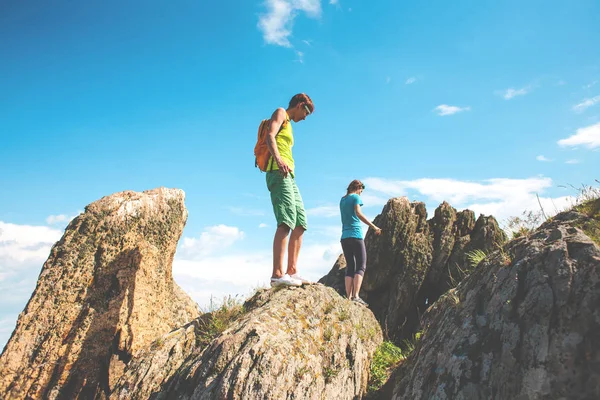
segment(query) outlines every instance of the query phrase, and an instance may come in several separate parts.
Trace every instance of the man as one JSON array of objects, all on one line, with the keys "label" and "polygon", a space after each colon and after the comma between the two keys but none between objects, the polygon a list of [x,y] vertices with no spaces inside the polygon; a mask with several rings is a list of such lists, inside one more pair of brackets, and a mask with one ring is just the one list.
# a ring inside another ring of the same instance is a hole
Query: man
[{"label": "man", "polygon": [[[267,136],[267,143],[271,156],[267,167],[266,180],[277,223],[277,229],[275,233],[273,245],[273,270],[271,280],[271,286],[300,286],[304,283],[310,283],[309,281],[299,276],[297,270],[297,261],[302,242],[302,236],[307,227],[307,221],[306,214],[301,196],[295,181],[295,166],[292,154],[292,149],[294,142],[291,121],[298,122],[303,120],[314,111],[314,104],[308,95],[301,93],[292,97],[286,110],[279,108],[272,115]],[[288,248],[288,259],[286,273],[283,273],[283,266],[286,243]]]}]

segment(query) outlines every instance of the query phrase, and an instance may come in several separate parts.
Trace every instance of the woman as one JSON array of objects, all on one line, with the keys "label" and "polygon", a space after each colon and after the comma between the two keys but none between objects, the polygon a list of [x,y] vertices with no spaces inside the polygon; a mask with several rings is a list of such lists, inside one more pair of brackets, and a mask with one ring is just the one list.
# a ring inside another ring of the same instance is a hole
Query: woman
[{"label": "woman", "polygon": [[347,189],[347,194],[340,199],[340,209],[342,224],[342,230],[341,243],[343,251],[347,264],[346,268],[345,285],[347,297],[353,301],[363,305],[367,306],[366,302],[360,298],[359,293],[366,267],[366,250],[363,238],[362,228],[360,222],[360,220],[373,229],[377,235],[381,234],[381,229],[368,220],[361,211],[362,202],[360,196],[365,188],[364,184],[358,180],[353,180],[349,185]]}]

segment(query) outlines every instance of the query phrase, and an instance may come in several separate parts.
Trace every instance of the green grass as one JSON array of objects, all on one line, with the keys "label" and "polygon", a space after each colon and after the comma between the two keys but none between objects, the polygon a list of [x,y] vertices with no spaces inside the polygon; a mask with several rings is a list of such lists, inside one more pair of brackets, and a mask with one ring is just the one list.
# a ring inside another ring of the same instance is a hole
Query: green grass
[{"label": "green grass", "polygon": [[330,367],[332,366],[328,366],[323,369],[323,375],[325,378],[326,382],[329,382],[338,375],[339,371],[340,372],[338,368]]},{"label": "green grass", "polygon": [[[577,226],[582,229],[596,244],[600,245],[600,187],[596,187],[583,185],[578,191],[577,201],[573,209],[576,211],[585,215],[590,219],[581,223]],[[600,183],[597,179],[596,183]]]},{"label": "green grass", "polygon": [[323,339],[328,342],[331,341],[334,335],[334,330],[330,327],[328,327],[324,330],[323,335]]},{"label": "green grass", "polygon": [[340,322],[343,322],[349,319],[350,317],[350,313],[348,308],[342,306],[339,312],[339,313],[338,317]]},{"label": "green grass", "polygon": [[198,346],[203,347],[207,345],[224,331],[239,317],[245,313],[243,302],[236,296],[227,296],[219,306],[211,300],[210,311],[200,317],[199,333],[196,339]]},{"label": "green grass", "polygon": [[586,215],[589,219],[578,224],[578,227],[582,229],[589,238],[593,240],[596,244],[600,246],[600,198],[596,198],[598,199],[589,200],[575,207],[576,210],[581,213]]},{"label": "green grass", "polygon": [[379,390],[385,383],[388,379],[391,373],[405,357],[402,352],[402,350],[391,342],[385,341],[379,346],[374,355],[371,364],[370,378],[367,391],[372,392]]},{"label": "green grass", "polygon": [[487,253],[481,249],[477,249],[466,253],[464,254],[471,265],[471,267],[475,268],[482,261],[487,257]]}]

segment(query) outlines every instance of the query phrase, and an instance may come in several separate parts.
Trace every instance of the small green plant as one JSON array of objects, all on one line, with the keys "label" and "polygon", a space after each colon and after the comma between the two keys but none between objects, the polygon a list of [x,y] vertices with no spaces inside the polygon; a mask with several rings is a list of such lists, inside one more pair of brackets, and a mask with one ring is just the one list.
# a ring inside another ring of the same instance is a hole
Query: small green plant
[{"label": "small green plant", "polygon": [[350,318],[350,314],[349,310],[345,307],[342,307],[340,311],[339,312],[339,321],[342,322],[347,320]]},{"label": "small green plant", "polygon": [[395,367],[405,358],[402,352],[402,350],[391,342],[385,340],[378,348],[374,354],[370,369],[370,377],[368,387],[368,392],[374,392],[380,389],[387,380]]},{"label": "small green plant", "polygon": [[471,265],[472,269],[479,265],[480,262],[484,260],[487,256],[488,255],[485,251],[480,249],[476,249],[466,253],[464,254]]},{"label": "small green plant", "polygon": [[295,375],[296,381],[301,381],[304,375],[310,371],[310,369],[306,366],[302,366],[296,370]]},{"label": "small green plant", "polygon": [[[578,193],[572,209],[588,217],[588,220],[578,222],[577,226],[584,231],[586,235],[600,246],[600,187],[596,187],[585,185],[580,188],[576,188],[572,186]],[[597,178],[594,182],[599,183],[600,182]]]},{"label": "small green plant", "polygon": [[512,262],[512,258],[510,254],[505,250],[505,247],[499,244],[496,244],[497,249],[499,253],[501,260],[504,266],[509,267]]},{"label": "small green plant", "polygon": [[521,216],[514,216],[509,218],[506,224],[506,230],[512,233],[512,238],[525,237],[529,236],[545,219],[543,210],[537,211],[537,212],[525,210]]},{"label": "small green plant", "polygon": [[220,306],[217,306],[211,297],[210,307],[212,310],[201,316],[200,319],[199,333],[197,336],[197,345],[203,347],[207,345],[230,326],[232,322],[245,313],[243,303],[238,296],[226,296]]},{"label": "small green plant", "polygon": [[460,299],[458,295],[457,294],[455,289],[451,289],[449,290],[448,291],[448,298],[452,301],[454,305],[456,305],[460,304]]},{"label": "small green plant", "polygon": [[414,337],[414,341],[416,342],[420,341],[421,338],[423,334],[423,333],[422,329],[421,331],[416,332],[413,337]]},{"label": "small green plant", "polygon": [[333,301],[326,303],[324,310],[324,314],[328,314],[333,310],[335,306]]},{"label": "small green plant", "polygon": [[334,330],[330,327],[328,327],[324,330],[323,335],[323,339],[327,342],[331,341],[332,337],[333,339]]},{"label": "small green plant", "polygon": [[323,376],[324,376],[326,381],[329,382],[338,375],[339,371],[339,369],[331,367],[332,366],[328,366],[324,368],[323,372]]},{"label": "small green plant", "polygon": [[151,347],[155,350],[156,349],[160,349],[164,344],[164,338],[162,337],[160,337],[152,343]]}]

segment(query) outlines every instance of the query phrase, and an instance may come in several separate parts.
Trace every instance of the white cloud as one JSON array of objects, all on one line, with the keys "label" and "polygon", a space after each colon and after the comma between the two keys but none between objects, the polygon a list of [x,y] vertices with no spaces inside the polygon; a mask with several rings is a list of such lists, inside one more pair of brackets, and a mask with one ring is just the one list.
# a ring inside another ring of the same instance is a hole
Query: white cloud
[{"label": "white cloud", "polygon": [[260,223],[259,226],[259,228],[266,228],[269,226],[265,223]]},{"label": "white cloud", "polygon": [[56,215],[51,215],[46,218],[46,222],[50,225],[54,225],[61,224],[65,222],[69,223],[71,220],[80,214],[84,212],[83,211],[79,211],[74,215],[69,216],[64,214]]},{"label": "white cloud", "polygon": [[596,123],[596,124],[582,128],[577,129],[576,133],[568,138],[559,140],[558,144],[563,147],[571,147],[580,145],[584,145],[585,147],[592,148],[600,147],[600,123]]},{"label": "white cloud", "polygon": [[3,348],[5,344],[9,339],[16,325],[16,321],[18,317],[18,314],[3,314],[2,318],[0,318],[0,348]]},{"label": "white cloud", "polygon": [[45,226],[19,225],[0,221],[0,328],[0,348],[4,346],[14,328],[18,313],[22,311],[33,291],[42,266],[49,255],[52,245],[62,237],[62,231]]},{"label": "white cloud", "polygon": [[596,80],[594,81],[593,81],[588,84],[583,86],[584,89],[589,89],[597,84],[599,82]]},{"label": "white cloud", "polygon": [[289,38],[292,33],[293,22],[299,12],[303,12],[309,17],[318,19],[321,15],[321,0],[267,0],[266,5],[268,10],[266,14],[261,15],[259,19],[258,26],[263,34],[263,38],[266,43],[287,47],[292,47]]},{"label": "white cloud", "polygon": [[542,155],[538,155],[536,158],[536,160],[543,162],[549,162],[553,161],[553,160],[546,157]]},{"label": "white cloud", "polygon": [[409,190],[413,190],[436,201],[447,201],[451,203],[463,204],[467,202],[479,199],[486,199],[490,200],[503,199],[512,195],[525,194],[533,192],[538,192],[551,186],[552,182],[551,178],[535,177],[536,178],[520,179],[496,178],[477,182],[438,178],[423,178],[410,181],[391,180],[380,178],[368,178],[364,180],[368,187],[391,196],[406,196]]},{"label": "white cloud", "polygon": [[200,257],[205,257],[211,254],[225,249],[231,246],[237,241],[243,239],[245,235],[239,228],[223,225],[222,224],[206,228],[201,234],[199,238],[191,238],[185,237],[181,246],[182,255],[187,258],[196,259]]},{"label": "white cloud", "polygon": [[520,96],[526,95],[530,91],[530,87],[529,86],[518,89],[510,88],[503,90],[496,91],[497,94],[501,95],[504,99],[509,100],[515,97]]},{"label": "white cloud", "polygon": [[322,206],[311,208],[306,210],[307,214],[307,215],[319,217],[332,217],[339,216],[339,206],[331,205],[324,205],[326,206]]},{"label": "white cloud", "polygon": [[580,162],[579,160],[575,159],[571,159],[564,162],[567,164],[579,164]]},{"label": "white cloud", "polygon": [[373,207],[375,206],[380,207],[386,204],[388,199],[383,197],[374,195],[371,193],[369,193],[368,187],[367,190],[361,194],[361,198],[363,202],[364,206],[362,207]]},{"label": "white cloud", "polygon": [[500,224],[504,224],[509,217],[522,215],[523,211],[532,211],[536,212],[540,211],[540,203],[545,214],[549,217],[554,215],[574,205],[576,200],[574,196],[563,196],[555,198],[543,197],[537,198],[534,193],[529,193],[528,195],[520,197],[508,197],[501,201],[486,203],[470,203],[467,208],[473,210],[476,214],[493,215]]},{"label": "white cloud", "polygon": [[[428,206],[429,216],[433,213],[432,207],[437,207],[441,202],[446,201],[458,209],[468,208],[478,213],[490,214],[495,216],[499,221],[510,216],[519,215],[526,209],[532,209],[537,203],[536,193],[541,194],[553,185],[551,178],[537,177],[522,179],[497,178],[480,181],[462,181],[453,179],[433,178],[425,178],[408,181],[371,177],[363,180],[369,189],[389,197],[408,196],[411,201],[416,200],[425,202]],[[561,207],[566,198],[553,199]],[[553,200],[548,198],[549,203]]]},{"label": "white cloud", "polygon": [[[239,294],[243,297],[258,287],[268,287],[272,271],[272,252],[268,250],[236,254],[219,254],[192,260],[177,256],[174,261],[173,268],[173,275],[178,284],[203,307],[207,306],[211,297],[220,299],[227,295]],[[341,247],[339,241],[339,228],[335,233],[336,237],[324,240],[320,243],[311,243],[305,242],[300,251],[298,263],[298,272],[307,279],[316,281],[329,272],[341,252]]]},{"label": "white cloud", "polygon": [[302,42],[308,46],[311,46],[311,41],[307,40],[302,40]]},{"label": "white cloud", "polygon": [[297,57],[298,58],[294,61],[301,63],[301,64],[304,63],[304,53],[296,50],[295,52]]},{"label": "white cloud", "polygon": [[405,83],[407,85],[409,85],[415,82],[416,82],[417,79],[415,77],[411,77],[407,79]]},{"label": "white cloud", "polygon": [[62,214],[60,215],[49,215],[51,216],[47,217],[46,222],[51,225],[54,224],[66,221],[68,217],[67,216],[67,215]]},{"label": "white cloud", "polygon": [[334,5],[338,5],[339,4],[339,0],[330,0],[329,3],[330,4]]},{"label": "white cloud", "polygon": [[[17,225],[0,221],[0,260],[5,264],[21,263],[28,261],[39,261],[43,262],[48,255],[51,247],[62,235],[61,231],[44,226]],[[0,272],[4,272],[1,264],[0,266]]]},{"label": "white cloud", "polygon": [[585,99],[581,102],[573,106],[572,109],[576,112],[580,113],[585,111],[587,108],[591,107],[600,102],[600,95],[592,98],[587,98]]},{"label": "white cloud", "polygon": [[439,116],[446,116],[455,114],[461,112],[470,110],[470,107],[466,107],[450,106],[445,104],[441,104],[436,107],[433,111],[437,112]]}]

